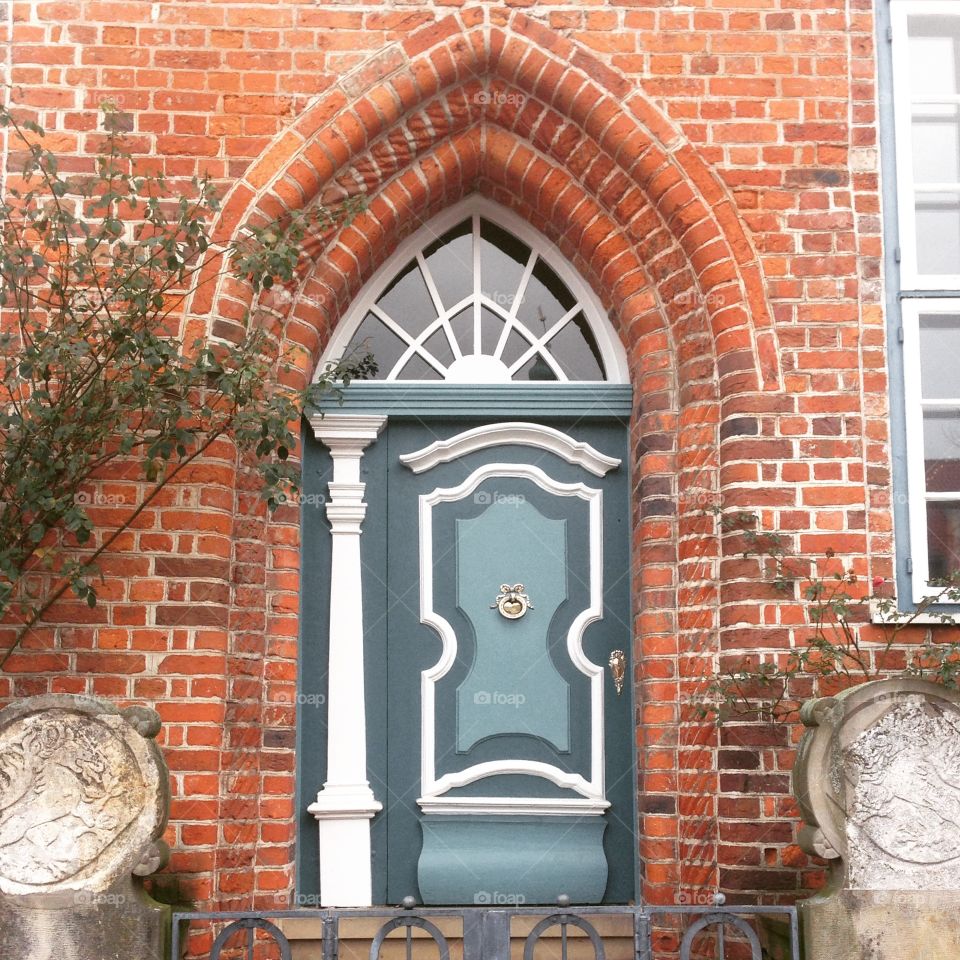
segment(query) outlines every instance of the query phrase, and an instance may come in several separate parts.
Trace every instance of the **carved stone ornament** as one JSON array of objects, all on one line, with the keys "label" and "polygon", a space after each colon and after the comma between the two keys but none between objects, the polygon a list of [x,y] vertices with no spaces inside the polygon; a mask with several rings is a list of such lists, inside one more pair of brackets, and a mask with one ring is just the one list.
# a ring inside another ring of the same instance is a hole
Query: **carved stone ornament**
[{"label": "carved stone ornament", "polygon": [[960,693],[917,678],[873,682],[808,704],[801,715],[808,728],[801,742],[793,776],[794,789],[805,823],[799,842],[809,852],[828,859],[843,859],[843,886],[859,890],[960,890]]},{"label": "carved stone ornament", "polygon": [[104,891],[120,878],[151,873],[165,863],[167,850],[160,838],[167,822],[169,802],[167,770],[154,739],[161,726],[156,712],[135,706],[122,711],[100,700],[72,695],[50,695],[20,701],[0,712],[0,892],[8,896],[49,895]]}]

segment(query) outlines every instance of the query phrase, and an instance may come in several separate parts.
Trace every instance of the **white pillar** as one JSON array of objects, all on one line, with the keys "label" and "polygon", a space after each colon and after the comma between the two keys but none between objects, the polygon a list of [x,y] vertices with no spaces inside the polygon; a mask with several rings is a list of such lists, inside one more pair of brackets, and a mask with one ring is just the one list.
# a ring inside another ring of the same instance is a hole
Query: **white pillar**
[{"label": "white pillar", "polygon": [[314,803],[307,808],[319,823],[320,898],[322,906],[370,906],[372,899],[370,820],[383,806],[375,798],[367,779],[363,656],[364,650],[360,542],[361,524],[366,512],[359,466],[364,449],[377,438],[387,418],[381,415],[331,415],[309,418],[316,437],[329,448],[334,463],[326,510],[332,532],[329,639],[327,778]]}]

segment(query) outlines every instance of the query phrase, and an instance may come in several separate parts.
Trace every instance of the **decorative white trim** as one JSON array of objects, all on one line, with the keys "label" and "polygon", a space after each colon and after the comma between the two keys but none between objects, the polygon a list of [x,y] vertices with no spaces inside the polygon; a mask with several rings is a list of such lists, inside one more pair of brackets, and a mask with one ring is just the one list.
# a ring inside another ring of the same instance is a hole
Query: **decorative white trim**
[{"label": "decorative white trim", "polygon": [[382,804],[374,800],[368,783],[356,784],[331,784],[327,782],[315,801],[308,806],[308,811],[316,820],[371,819],[382,809]]},{"label": "decorative white trim", "polygon": [[417,801],[423,812],[432,815],[490,815],[567,816],[602,816],[610,806],[609,801],[571,798],[546,799],[541,798],[449,797],[445,798],[421,797]]},{"label": "decorative white trim", "polygon": [[[542,777],[562,787],[571,789],[594,802],[605,802],[604,767],[603,668],[587,659],[582,648],[583,635],[588,625],[602,618],[602,491],[579,483],[562,483],[553,479],[537,466],[529,464],[489,463],[480,467],[456,487],[436,489],[420,496],[420,592],[421,622],[433,628],[441,638],[442,650],[438,662],[421,673],[421,787],[423,795],[419,802],[422,808],[448,790],[494,775],[520,773]],[[590,724],[591,773],[589,781],[579,774],[572,774],[551,764],[513,759],[486,762],[437,778],[434,758],[436,741],[435,720],[435,686],[448,673],[456,659],[457,637],[449,622],[433,609],[433,507],[440,503],[457,501],[469,496],[485,480],[492,477],[529,479],[546,492],[559,496],[575,496],[588,502],[589,510],[590,605],[576,617],[567,634],[567,648],[571,661],[590,681]],[[542,798],[511,798],[513,803],[524,805],[544,803]],[[481,800],[472,797],[470,802],[487,807]],[[569,802],[561,798],[559,805]],[[486,812],[496,812],[491,806]]]},{"label": "decorative white trim", "polygon": [[334,465],[326,511],[332,527],[331,550],[328,709],[327,779],[308,811],[318,820],[320,857],[320,897],[323,906],[369,906],[372,902],[372,876],[369,820],[382,808],[367,782],[363,648],[362,573],[360,549],[361,525],[365,515],[364,485],[360,480],[360,461],[364,449],[377,438],[387,419],[383,416],[331,415],[310,417],[316,437],[329,448]]},{"label": "decorative white trim", "polygon": [[944,404],[955,410],[960,404],[960,397],[949,401],[922,401],[919,327],[921,315],[942,314],[960,315],[960,298],[932,299],[905,299],[902,303],[902,322],[904,335],[903,354],[907,454],[906,458],[909,525],[910,529],[910,553],[913,565],[912,580],[912,596],[915,604],[940,592],[938,588],[928,586],[929,566],[928,527],[926,511],[928,502],[945,499],[958,500],[957,492],[943,494],[926,492],[923,412],[925,407],[933,408]]},{"label": "decorative white trim", "polygon": [[554,765],[542,762],[516,759],[505,759],[476,764],[461,771],[446,774],[436,779],[431,795],[438,795],[468,785],[481,779],[496,775],[515,774],[535,776],[548,780],[560,788],[575,790],[586,796],[591,796],[590,785],[581,775],[562,770]]},{"label": "decorative white trim", "polygon": [[358,457],[366,447],[378,437],[386,421],[386,417],[380,415],[360,414],[327,414],[313,413],[308,418],[316,438],[329,447],[328,440],[337,443],[337,450],[352,455],[354,450]]},{"label": "decorative white trim", "polygon": [[422,473],[440,464],[449,462],[462,456],[496,446],[509,445],[529,446],[553,453],[572,464],[578,465],[599,477],[620,466],[621,460],[601,453],[585,441],[577,441],[555,428],[532,422],[515,421],[485,425],[467,430],[445,440],[439,440],[417,451],[399,456],[400,461],[415,473]]},{"label": "decorative white trim", "polygon": [[[494,201],[475,195],[446,209],[402,242],[374,273],[336,328],[316,368],[315,377],[319,377],[327,362],[341,358],[357,329],[388,285],[405,265],[415,259],[424,246],[470,216],[479,215],[503,228],[521,240],[545,261],[565,283],[582,308],[603,360],[607,383],[630,383],[629,370],[625,349],[607,317],[607,313],[597,295],[554,245],[522,218]],[[532,258],[524,273],[517,299],[509,310],[483,296],[482,304],[500,315],[506,322],[497,347],[497,356],[505,345],[509,330],[524,330],[516,321],[515,312],[533,267]],[[437,329],[444,328],[448,340],[455,341],[449,328],[449,320],[463,307],[463,303],[447,310],[415,339],[405,334],[401,337],[407,345],[403,362],[415,353],[424,356],[418,347]],[[435,290],[424,278],[435,306],[439,300]],[[480,297],[473,299],[476,324],[481,304]],[[548,341],[561,327],[558,323],[543,340]],[[458,345],[451,341],[455,359],[461,355]],[[565,379],[557,367],[551,363],[554,373]],[[402,367],[398,364],[392,372],[395,376]]]},{"label": "decorative white trim", "polygon": [[916,235],[916,195],[931,192],[960,192],[960,184],[919,184],[915,182],[913,156],[912,107],[915,102],[931,103],[935,102],[956,103],[956,96],[946,92],[942,99],[925,96],[917,99],[912,96],[908,25],[909,19],[920,16],[960,16],[960,4],[954,0],[893,0],[890,4],[892,57],[894,81],[893,97],[897,178],[897,211],[899,230],[901,288],[908,290],[947,290],[960,289],[960,274],[921,274],[918,269]]}]

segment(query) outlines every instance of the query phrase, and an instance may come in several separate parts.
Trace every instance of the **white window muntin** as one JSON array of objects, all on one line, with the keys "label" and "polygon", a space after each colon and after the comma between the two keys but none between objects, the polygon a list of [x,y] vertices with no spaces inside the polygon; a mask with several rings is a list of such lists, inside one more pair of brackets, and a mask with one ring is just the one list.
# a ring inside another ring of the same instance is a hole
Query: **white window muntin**
[{"label": "white window muntin", "polygon": [[924,399],[920,347],[920,320],[922,316],[960,316],[960,296],[955,298],[919,299],[904,300],[902,306],[905,406],[906,417],[907,465],[911,557],[913,565],[913,601],[918,602],[940,591],[927,585],[930,575],[927,504],[935,502],[960,502],[960,491],[927,491],[924,411],[960,411],[960,374],[957,383],[957,398]]},{"label": "white window muntin", "polygon": [[[914,95],[909,44],[909,22],[917,18],[936,16],[956,16],[960,25],[960,2],[956,0],[891,0],[892,50],[894,77],[894,103],[901,280],[902,288],[908,290],[960,290],[960,273],[921,273],[918,264],[916,203],[918,197],[955,196],[960,208],[960,181],[915,183],[913,123],[915,108],[922,107],[929,113],[948,109],[956,112],[960,128],[960,89],[946,92],[942,95]],[[960,231],[960,210],[958,210],[957,226]],[[960,248],[960,235],[957,239]]]},{"label": "white window muntin", "polygon": [[[376,309],[376,301],[391,282],[411,260],[417,259],[435,306],[442,306],[438,292],[427,280],[430,271],[424,271],[420,250],[469,217],[473,217],[475,231],[480,217],[511,233],[532,250],[520,287],[528,281],[538,257],[544,261],[568,287],[577,305],[543,332],[529,348],[521,360],[511,365],[511,370],[517,369],[537,352],[538,345],[546,344],[577,312],[582,312],[598,347],[603,363],[607,383],[630,383],[626,354],[596,294],[572,267],[560,251],[541,234],[513,212],[483,197],[474,196],[441,212],[403,241],[375,273],[338,325],[317,368],[318,374],[326,361],[341,357],[365,317],[372,312],[383,321],[385,315]],[[402,361],[393,366],[398,370],[414,352],[439,371],[439,367],[418,347],[472,299],[474,314],[474,335],[476,339],[481,308],[486,307],[506,319],[510,310],[483,295],[480,289],[479,244],[473,243],[473,265],[474,287],[471,295],[452,308],[447,308],[409,345]],[[549,349],[540,352],[555,374],[562,372],[549,355]],[[482,366],[478,362],[475,382],[485,382]],[[510,324],[506,322],[499,348],[510,331]],[[463,355],[451,342],[456,357]],[[510,309],[518,309],[518,297]],[[558,382],[567,379],[558,375]]]}]

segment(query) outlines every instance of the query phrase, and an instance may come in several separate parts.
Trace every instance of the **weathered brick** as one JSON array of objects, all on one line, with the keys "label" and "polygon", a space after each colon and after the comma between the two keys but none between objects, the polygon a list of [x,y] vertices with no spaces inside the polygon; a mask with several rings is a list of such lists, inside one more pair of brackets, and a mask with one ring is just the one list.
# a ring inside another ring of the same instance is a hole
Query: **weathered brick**
[{"label": "weathered brick", "polygon": [[[368,192],[368,211],[335,246],[311,239],[304,247],[319,260],[284,317],[291,341],[306,347],[298,377],[308,377],[337,320],[390,250],[429,214],[474,189],[503,202],[561,247],[595,290],[625,346],[637,403],[632,429],[635,643],[645,742],[640,850],[649,858],[646,895],[672,903],[681,876],[702,883],[693,836],[715,845],[720,884],[741,897],[800,889],[807,864],[792,856],[785,778],[794,736],[788,726],[698,724],[684,701],[714,655],[783,651],[801,637],[803,609],[768,597],[758,571],[736,565],[741,544],[718,544],[705,504],[757,511],[813,551],[832,543],[852,563],[890,566],[890,479],[879,270],[879,171],[854,165],[849,150],[877,143],[872,12],[858,7],[850,21],[810,0],[785,11],[773,0],[709,3],[694,10],[605,2],[555,8],[522,0],[443,17],[428,3],[171,4],[41,2],[13,21],[11,82],[24,89],[23,109],[64,120],[47,142],[77,169],[94,148],[99,100],[116,99],[142,162],[176,180],[210,169],[229,198],[220,228],[229,238],[241,223],[322,197],[333,179]],[[11,656],[0,696],[82,688],[157,704],[171,728],[166,747],[174,771],[174,825],[184,846],[172,866],[201,902],[253,903],[256,893],[289,892],[295,817],[282,778],[293,766],[293,713],[273,712],[264,688],[295,683],[299,541],[297,516],[264,518],[225,443],[183,477],[182,498],[159,502],[105,561],[108,579],[96,611],[66,598],[49,613],[54,632]],[[250,290],[231,283],[196,293],[194,330],[239,341]],[[476,102],[485,89],[515,92],[528,101],[496,108]],[[242,774],[244,789],[264,798],[262,808],[219,795]],[[120,512],[97,506],[97,522],[115,524]],[[754,820],[757,833],[730,828]],[[722,584],[704,566],[718,562]]]}]

